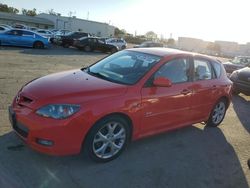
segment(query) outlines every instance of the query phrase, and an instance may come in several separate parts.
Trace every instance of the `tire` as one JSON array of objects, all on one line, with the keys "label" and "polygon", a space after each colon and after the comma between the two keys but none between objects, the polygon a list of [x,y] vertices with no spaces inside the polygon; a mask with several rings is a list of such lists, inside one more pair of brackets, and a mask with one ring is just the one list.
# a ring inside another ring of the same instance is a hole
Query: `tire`
[{"label": "tire", "polygon": [[118,51],[117,50],[116,48],[112,48],[111,51],[112,54]]},{"label": "tire", "polygon": [[91,51],[91,47],[87,45],[84,47],[84,51],[89,52]]},{"label": "tire", "polygon": [[240,91],[236,89],[233,88],[232,93],[234,95],[239,95],[240,93]]},{"label": "tire", "polygon": [[44,44],[42,42],[38,41],[36,41],[35,43],[34,41],[33,48],[38,49],[43,49],[44,48]]},{"label": "tire", "polygon": [[88,156],[93,160],[97,162],[107,162],[113,160],[119,156],[123,151],[126,147],[130,138],[130,128],[128,122],[124,119],[119,116],[109,116],[97,122],[90,131],[87,136],[86,139],[84,146]]},{"label": "tire", "polygon": [[65,48],[69,48],[70,45],[67,43],[65,44],[63,44],[64,49]]},{"label": "tire", "polygon": [[223,120],[225,116],[227,108],[227,103],[225,99],[222,99],[218,101],[213,108],[210,114],[210,116],[207,122],[206,121],[206,126],[215,127],[217,127]]}]

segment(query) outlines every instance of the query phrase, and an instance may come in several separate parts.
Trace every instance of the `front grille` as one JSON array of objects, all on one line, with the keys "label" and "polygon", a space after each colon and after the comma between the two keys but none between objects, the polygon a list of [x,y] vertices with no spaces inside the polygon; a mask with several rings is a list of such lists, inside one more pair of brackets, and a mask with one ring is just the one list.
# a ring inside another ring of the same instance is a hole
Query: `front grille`
[{"label": "front grille", "polygon": [[13,128],[16,132],[25,138],[29,137],[28,136],[29,131],[27,127],[26,127],[22,124],[20,122],[16,122],[15,124],[14,122]]}]

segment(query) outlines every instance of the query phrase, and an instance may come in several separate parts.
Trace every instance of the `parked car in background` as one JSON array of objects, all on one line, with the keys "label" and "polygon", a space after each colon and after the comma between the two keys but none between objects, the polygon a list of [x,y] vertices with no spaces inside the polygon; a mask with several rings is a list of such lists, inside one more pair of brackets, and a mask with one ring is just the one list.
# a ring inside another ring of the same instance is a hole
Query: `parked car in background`
[{"label": "parked car in background", "polygon": [[9,25],[5,24],[0,24],[1,27],[4,27],[8,29],[13,29],[13,27]]},{"label": "parked car in background", "polygon": [[0,24],[0,33],[6,31],[10,29],[4,26],[1,26]]},{"label": "parked car in background", "polygon": [[36,31],[40,29],[36,27],[35,27],[29,27],[29,30],[34,31]]},{"label": "parked car in background", "polygon": [[103,40],[97,37],[83,37],[78,40],[75,40],[74,45],[74,47],[79,48],[77,49],[83,50],[88,52],[98,50],[96,51],[109,52],[114,53],[118,51],[119,49],[116,45],[110,44],[105,43]]},{"label": "parked car in background", "polygon": [[236,94],[242,93],[246,95],[250,95],[250,69],[249,67],[245,67],[245,68],[240,69],[233,72],[232,73],[230,76],[230,78],[233,83],[233,93]]},{"label": "parked car in background", "polygon": [[126,48],[127,46],[127,44],[125,40],[121,38],[122,39],[114,38],[110,38],[105,40],[107,44],[117,45],[116,46],[120,49],[118,50],[122,50]]},{"label": "parked car in background", "polygon": [[239,56],[237,57],[236,57],[232,60],[228,62],[223,63],[225,69],[228,74],[229,72],[229,74],[236,70],[246,67],[250,65],[250,56]]},{"label": "parked car in background", "polygon": [[38,48],[48,48],[50,45],[48,38],[42,36],[32,31],[20,29],[11,29],[1,33],[0,34],[0,45],[19,46],[29,47]]},{"label": "parked car in background", "polygon": [[164,47],[164,45],[162,43],[150,41],[145,41],[147,42],[143,42],[143,43],[139,45],[135,45],[134,48],[141,48],[156,47]]},{"label": "parked car in background", "polygon": [[54,40],[54,35],[55,37],[54,33],[48,30],[42,29],[40,29],[36,31],[37,33],[45,37],[49,38],[50,42],[52,42],[53,44]]},{"label": "parked car in background", "polygon": [[61,36],[60,41],[62,42],[60,42],[63,47],[67,48],[71,46],[73,46],[74,40],[84,37],[87,37],[91,35],[89,33],[81,32],[71,32],[65,35],[66,36]]},{"label": "parked car in background", "polygon": [[134,49],[123,50],[107,57],[88,67],[50,75],[36,79],[24,85],[16,95],[9,109],[9,117],[14,130],[31,148],[40,152],[53,155],[67,155],[79,153],[83,149],[94,161],[106,162],[114,159],[119,156],[130,141],[179,128],[192,125],[199,122],[205,122],[207,126],[217,127],[223,120],[227,109],[230,104],[232,83],[228,78],[222,64],[206,56],[163,48]]},{"label": "parked car in background", "polygon": [[27,29],[28,31],[29,27],[28,26],[23,24],[17,24],[19,23],[15,24],[14,23],[13,28],[22,29]]}]

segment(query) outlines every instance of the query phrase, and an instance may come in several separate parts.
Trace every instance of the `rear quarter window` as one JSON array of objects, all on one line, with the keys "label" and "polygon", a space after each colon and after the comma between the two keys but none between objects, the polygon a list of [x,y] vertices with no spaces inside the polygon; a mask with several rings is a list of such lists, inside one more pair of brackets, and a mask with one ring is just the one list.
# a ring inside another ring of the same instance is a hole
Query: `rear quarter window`
[{"label": "rear quarter window", "polygon": [[221,68],[222,65],[216,62],[213,62],[212,65],[215,72],[216,79],[217,77],[218,79],[221,75],[221,71],[222,67]]}]

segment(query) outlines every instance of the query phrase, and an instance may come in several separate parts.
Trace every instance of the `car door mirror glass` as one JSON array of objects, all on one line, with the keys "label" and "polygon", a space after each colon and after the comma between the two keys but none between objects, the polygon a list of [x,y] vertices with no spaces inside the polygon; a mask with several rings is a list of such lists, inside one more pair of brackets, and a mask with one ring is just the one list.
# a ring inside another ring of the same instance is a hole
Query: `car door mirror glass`
[{"label": "car door mirror glass", "polygon": [[171,80],[168,79],[164,77],[158,77],[154,79],[153,84],[154,86],[163,87],[171,87],[172,83]]}]

